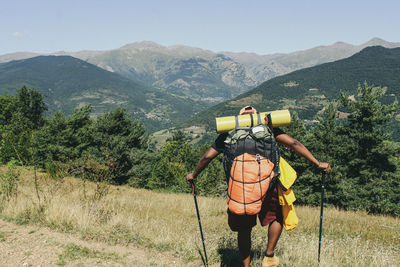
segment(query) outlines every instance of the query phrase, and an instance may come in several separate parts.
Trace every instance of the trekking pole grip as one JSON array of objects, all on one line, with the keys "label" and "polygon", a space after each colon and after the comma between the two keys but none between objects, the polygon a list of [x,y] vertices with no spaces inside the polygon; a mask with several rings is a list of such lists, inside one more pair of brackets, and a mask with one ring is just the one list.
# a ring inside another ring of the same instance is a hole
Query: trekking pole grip
[{"label": "trekking pole grip", "polygon": [[190,183],[192,187],[192,195],[195,195],[195,185],[193,180],[191,180]]}]

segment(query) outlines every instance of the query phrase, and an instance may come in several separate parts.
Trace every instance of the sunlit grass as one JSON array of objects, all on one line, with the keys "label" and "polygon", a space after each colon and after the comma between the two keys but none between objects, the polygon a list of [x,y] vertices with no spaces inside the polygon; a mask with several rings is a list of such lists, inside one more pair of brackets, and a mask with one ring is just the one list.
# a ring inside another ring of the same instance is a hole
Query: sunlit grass
[{"label": "sunlit grass", "polygon": [[[112,186],[109,194],[103,200],[91,202],[83,194],[83,183],[80,179],[66,178],[55,195],[44,201],[45,191],[56,182],[45,178],[43,175],[39,176],[40,188],[39,194],[41,206],[34,184],[32,171],[24,170],[18,188],[18,197],[12,201],[2,203],[1,216],[14,222],[44,225],[60,231],[76,232],[86,239],[92,239],[111,244],[133,244],[162,251],[167,251],[189,263],[197,265],[201,262],[199,253],[202,249],[198,223],[192,195],[184,194],[161,193],[142,189],[135,189],[124,186]],[[325,208],[324,213],[321,266],[399,266],[400,254],[400,219],[391,217],[369,215],[364,212],[353,212],[343,211],[333,208]],[[240,266],[240,260],[236,245],[236,235],[230,231],[227,224],[226,205],[225,200],[220,198],[198,197],[198,201],[209,261],[216,266]],[[299,226],[292,231],[283,233],[278,245],[276,253],[281,259],[282,266],[317,266],[319,219],[319,207],[295,207],[300,220]],[[267,240],[266,229],[258,226],[253,230],[253,262],[260,265]],[[86,183],[86,194],[89,195],[96,189],[94,184]]]}]

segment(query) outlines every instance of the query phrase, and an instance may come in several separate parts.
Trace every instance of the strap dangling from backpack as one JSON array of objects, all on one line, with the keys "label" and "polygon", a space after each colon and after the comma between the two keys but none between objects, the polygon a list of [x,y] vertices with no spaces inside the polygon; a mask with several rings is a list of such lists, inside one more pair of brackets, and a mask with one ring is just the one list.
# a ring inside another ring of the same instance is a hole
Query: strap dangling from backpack
[{"label": "strap dangling from backpack", "polygon": [[262,122],[261,117],[259,112],[257,112],[258,123],[256,124],[262,124]]},{"label": "strap dangling from backpack", "polygon": [[238,116],[235,116],[235,129],[238,129],[239,127],[239,125]]}]

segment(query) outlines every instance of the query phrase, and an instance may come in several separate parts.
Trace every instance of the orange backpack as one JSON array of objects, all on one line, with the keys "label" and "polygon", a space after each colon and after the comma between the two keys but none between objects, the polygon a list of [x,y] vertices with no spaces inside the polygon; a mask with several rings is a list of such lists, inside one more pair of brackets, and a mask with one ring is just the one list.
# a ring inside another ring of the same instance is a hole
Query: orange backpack
[{"label": "orange backpack", "polygon": [[274,176],[274,164],[268,159],[259,155],[253,155],[246,153],[238,156],[234,159],[229,180],[227,197],[228,207],[231,212],[241,215],[245,214],[250,215],[258,214],[261,210],[262,202],[268,190],[270,182]]}]

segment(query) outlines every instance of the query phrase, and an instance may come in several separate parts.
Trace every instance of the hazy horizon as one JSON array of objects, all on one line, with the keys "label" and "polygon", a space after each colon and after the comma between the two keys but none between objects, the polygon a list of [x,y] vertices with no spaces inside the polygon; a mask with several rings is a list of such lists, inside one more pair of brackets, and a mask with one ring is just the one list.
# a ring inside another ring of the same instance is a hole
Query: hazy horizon
[{"label": "hazy horizon", "polygon": [[2,42],[0,55],[17,52],[53,53],[58,51],[105,50],[115,49],[127,44],[146,40],[155,42],[164,46],[179,45],[191,46],[213,51],[244,52],[262,54],[287,53],[340,42],[359,45],[375,37],[391,42],[400,42],[400,17],[397,13],[400,8],[399,1],[346,1],[324,2],[313,0],[300,2],[296,1],[272,2],[258,0],[247,2],[222,0],[217,2],[207,0],[199,2],[178,0],[165,1],[151,0],[146,2],[121,0],[111,2],[90,0],[82,2],[75,0],[64,2],[45,0],[32,1],[22,0],[3,3],[0,13],[0,34]]}]

